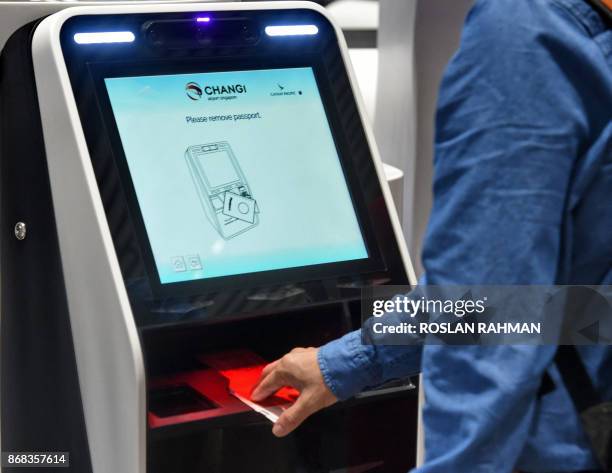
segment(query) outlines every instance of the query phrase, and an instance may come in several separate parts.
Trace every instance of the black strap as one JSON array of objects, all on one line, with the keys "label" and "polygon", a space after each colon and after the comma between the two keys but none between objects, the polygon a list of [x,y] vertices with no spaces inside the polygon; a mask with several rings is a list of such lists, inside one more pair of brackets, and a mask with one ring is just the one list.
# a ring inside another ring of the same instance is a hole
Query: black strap
[{"label": "black strap", "polygon": [[541,380],[540,386],[537,393],[537,397],[540,398],[552,392],[556,389],[556,385],[550,376],[548,372],[545,372]]},{"label": "black strap", "polygon": [[579,414],[596,405],[600,404],[602,401],[600,396],[597,392],[575,346],[559,346],[554,359],[562,379]]},{"label": "black strap", "polygon": [[605,3],[600,0],[586,0],[603,18],[607,22],[609,26],[612,25],[612,10]]},{"label": "black strap", "polygon": [[602,471],[612,473],[612,403],[604,403],[596,390],[581,358],[575,346],[559,346],[555,356],[555,363],[577,411],[580,416],[581,422],[592,448],[593,453],[602,467]]}]

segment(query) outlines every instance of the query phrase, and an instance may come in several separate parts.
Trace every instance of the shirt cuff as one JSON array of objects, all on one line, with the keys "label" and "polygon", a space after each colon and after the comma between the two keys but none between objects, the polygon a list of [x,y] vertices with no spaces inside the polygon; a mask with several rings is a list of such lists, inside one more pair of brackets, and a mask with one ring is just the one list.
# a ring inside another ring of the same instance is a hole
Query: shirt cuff
[{"label": "shirt cuff", "polygon": [[335,396],[340,400],[344,400],[362,391],[366,387],[375,385],[379,377],[376,364],[371,363],[374,347],[361,344],[361,330],[350,333],[319,348],[318,355],[318,362],[325,383]]}]

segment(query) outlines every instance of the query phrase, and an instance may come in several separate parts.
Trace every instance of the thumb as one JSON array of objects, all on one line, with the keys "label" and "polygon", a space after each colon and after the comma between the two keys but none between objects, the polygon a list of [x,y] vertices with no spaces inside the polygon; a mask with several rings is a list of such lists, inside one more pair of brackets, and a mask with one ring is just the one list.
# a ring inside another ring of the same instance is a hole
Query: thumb
[{"label": "thumb", "polygon": [[283,378],[278,370],[272,370],[260,380],[252,392],[250,397],[256,402],[261,401],[275,393],[278,390],[284,386]]},{"label": "thumb", "polygon": [[310,396],[304,391],[293,405],[283,412],[273,427],[272,432],[276,437],[284,437],[290,433],[303,423],[303,421],[317,410],[312,403],[308,400]]}]

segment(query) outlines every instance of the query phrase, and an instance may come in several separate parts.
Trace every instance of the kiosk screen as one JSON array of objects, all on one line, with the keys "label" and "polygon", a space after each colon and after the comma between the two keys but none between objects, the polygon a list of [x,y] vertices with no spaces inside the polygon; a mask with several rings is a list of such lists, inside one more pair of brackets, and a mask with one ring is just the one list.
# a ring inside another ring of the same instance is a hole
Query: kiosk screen
[{"label": "kiosk screen", "polygon": [[106,78],[105,83],[138,204],[161,284],[368,259],[368,252],[312,67],[295,68]]}]

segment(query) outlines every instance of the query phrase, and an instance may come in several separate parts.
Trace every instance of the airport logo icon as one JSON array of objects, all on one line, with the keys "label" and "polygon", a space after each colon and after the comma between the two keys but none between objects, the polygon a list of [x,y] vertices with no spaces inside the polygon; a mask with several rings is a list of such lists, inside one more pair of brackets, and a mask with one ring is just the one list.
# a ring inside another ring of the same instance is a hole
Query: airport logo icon
[{"label": "airport logo icon", "polygon": [[186,94],[188,98],[194,101],[198,101],[202,98],[203,94],[202,87],[201,89],[200,85],[195,82],[190,82],[186,84],[185,89]]}]

